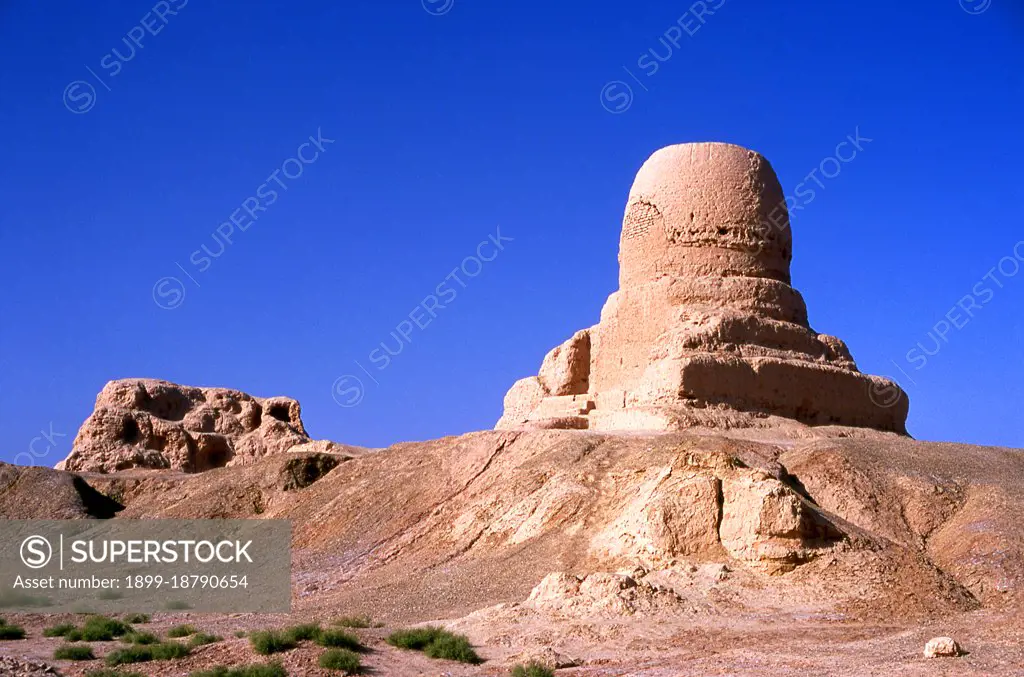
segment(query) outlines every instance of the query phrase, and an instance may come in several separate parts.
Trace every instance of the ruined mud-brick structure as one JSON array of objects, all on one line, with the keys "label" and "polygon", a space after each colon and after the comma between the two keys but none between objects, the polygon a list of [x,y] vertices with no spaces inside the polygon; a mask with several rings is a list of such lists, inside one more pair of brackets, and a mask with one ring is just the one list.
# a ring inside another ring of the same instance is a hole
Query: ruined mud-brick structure
[{"label": "ruined mud-brick structure", "polygon": [[657,151],[641,167],[630,191],[622,227],[619,252],[619,288],[605,303],[599,323],[576,334],[546,355],[538,375],[517,381],[508,392],[499,428],[569,428],[599,430],[677,430],[696,426],[723,428],[841,425],[904,433],[909,398],[890,380],[861,373],[842,340],[811,330],[803,297],[791,285],[792,236],[783,192],[769,161],[754,151],[721,142],[674,145]]}]

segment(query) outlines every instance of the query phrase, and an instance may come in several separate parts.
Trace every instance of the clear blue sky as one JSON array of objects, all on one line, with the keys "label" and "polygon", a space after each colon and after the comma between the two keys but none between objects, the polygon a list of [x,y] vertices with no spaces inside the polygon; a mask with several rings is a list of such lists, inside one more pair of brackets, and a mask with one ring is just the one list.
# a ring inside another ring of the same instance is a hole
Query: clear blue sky
[{"label": "clear blue sky", "polygon": [[[846,339],[863,371],[895,376],[911,395],[910,431],[919,438],[1024,446],[1024,271],[1015,270],[1013,246],[1023,240],[1024,9],[1014,0],[798,1],[710,0],[692,10],[689,2],[331,0],[296,3],[108,0],[56,3],[0,2],[0,148],[3,154],[0,217],[0,458],[11,460],[51,428],[56,445],[36,462],[49,465],[62,457],[107,379],[141,376],[299,398],[311,435],[376,446],[489,428],[500,415],[502,396],[515,379],[534,373],[547,350],[597,319],[604,300],[616,287],[616,249],[624,202],[634,173],[651,152],[670,143],[711,140],[735,142],[764,152],[791,194],[817,166],[834,175],[836,145],[857,130],[870,141],[794,215],[794,282],[806,298],[814,328]],[[413,312],[425,328],[408,329],[410,312],[500,227],[503,249],[481,248],[488,260],[442,289],[437,318]],[[399,326],[410,338],[383,371],[371,355]],[[959,328],[941,326],[950,310],[969,294],[979,306]],[[345,374],[361,376],[366,390],[358,406],[341,407],[357,398]],[[919,343],[933,352],[937,324],[942,347],[921,366]],[[233,240],[221,254],[217,227]]]}]

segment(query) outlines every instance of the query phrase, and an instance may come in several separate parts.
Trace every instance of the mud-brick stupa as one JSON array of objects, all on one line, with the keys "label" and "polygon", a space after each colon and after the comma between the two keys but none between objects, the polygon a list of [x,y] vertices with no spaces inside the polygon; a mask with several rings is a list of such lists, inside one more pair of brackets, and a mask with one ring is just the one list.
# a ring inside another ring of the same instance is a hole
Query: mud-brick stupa
[{"label": "mud-brick stupa", "polygon": [[676,430],[692,427],[738,428],[840,425],[904,433],[909,399],[892,381],[860,373],[843,341],[811,330],[803,297],[790,284],[792,237],[782,189],[767,159],[751,150],[721,142],[673,145],[655,152],[639,170],[629,195],[619,244],[619,288],[605,303],[599,323],[576,334],[546,355],[538,375],[517,381],[508,392],[498,428],[570,428],[600,430]]}]

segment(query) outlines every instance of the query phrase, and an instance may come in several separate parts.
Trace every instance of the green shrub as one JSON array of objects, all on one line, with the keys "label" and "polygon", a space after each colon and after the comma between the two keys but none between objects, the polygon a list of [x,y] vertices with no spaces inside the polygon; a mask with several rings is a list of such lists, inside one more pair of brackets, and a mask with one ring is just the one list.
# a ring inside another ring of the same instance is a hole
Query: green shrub
[{"label": "green shrub", "polygon": [[140,672],[124,672],[119,670],[101,669],[97,669],[86,672],[84,677],[147,677]]},{"label": "green shrub", "polygon": [[0,640],[13,640],[24,639],[26,636],[26,632],[22,627],[15,625],[10,625],[5,622],[0,627]]},{"label": "green shrub", "polygon": [[251,645],[256,652],[262,655],[269,655],[275,653],[287,651],[295,647],[296,643],[291,637],[282,632],[271,630],[253,632],[249,637]]},{"label": "green shrub", "polygon": [[203,632],[199,632],[189,637],[188,645],[193,648],[198,646],[215,643],[221,641],[223,637]]},{"label": "green shrub", "polygon": [[475,664],[482,662],[465,636],[453,634],[442,628],[431,626],[402,630],[394,632],[387,638],[387,642],[399,648],[423,651],[430,658],[446,659]]},{"label": "green shrub", "polygon": [[361,669],[361,664],[360,657],[352,651],[345,649],[330,649],[321,655],[318,662],[320,667],[327,669],[344,671],[351,674],[358,673]]},{"label": "green shrub", "polygon": [[217,666],[209,670],[190,673],[189,677],[287,677],[287,673],[280,663],[274,663],[249,665],[229,668],[224,666]]},{"label": "green shrub", "polygon": [[294,642],[314,640],[318,637],[321,632],[321,628],[319,624],[313,623],[308,624],[302,624],[290,627],[285,630],[286,635]]},{"label": "green shrub", "polygon": [[425,627],[394,631],[385,641],[394,646],[403,649],[418,650],[424,650],[426,646],[445,633],[442,628],[430,626]]},{"label": "green shrub", "polygon": [[512,673],[512,677],[555,677],[555,672],[550,668],[540,663],[535,662],[531,662],[524,665],[517,665],[513,667]]},{"label": "green shrub", "polygon": [[88,641],[110,641],[131,631],[130,626],[122,621],[108,617],[99,615],[95,615],[87,618],[81,629],[81,639]]},{"label": "green shrub", "polygon": [[171,638],[179,638],[188,636],[196,633],[197,629],[193,625],[185,624],[173,627],[167,631],[167,636]]},{"label": "green shrub", "polygon": [[147,645],[134,645],[111,652],[105,657],[106,665],[113,666],[132,663],[146,662],[154,660],[167,660],[183,658],[190,654],[190,649],[185,645],[174,642],[164,642],[159,644]]},{"label": "green shrub", "polygon": [[60,646],[54,651],[53,658],[59,660],[70,660],[74,661],[85,660],[91,660],[95,658],[92,648],[90,646],[80,644],[74,645],[70,644]]},{"label": "green shrub", "polygon": [[64,636],[65,640],[70,642],[83,641],[83,634],[81,630],[77,628],[73,628],[67,632]]},{"label": "green shrub", "polygon": [[73,631],[77,630],[76,626],[71,623],[63,623],[44,629],[42,633],[44,637],[64,637]]},{"label": "green shrub", "polygon": [[132,613],[130,614],[126,614],[123,619],[126,623],[133,624],[147,624],[151,620],[149,615],[142,613]]},{"label": "green shrub", "polygon": [[247,636],[247,632],[243,630],[237,630],[233,635],[237,638],[243,638]]},{"label": "green shrub", "polygon": [[477,664],[483,662],[473,649],[467,637],[446,632],[424,647],[424,654],[431,658],[452,660],[472,664]]},{"label": "green shrub", "polygon": [[333,624],[338,626],[352,628],[369,628],[373,626],[372,619],[366,615],[362,615],[360,616],[349,616],[337,618],[332,621]]},{"label": "green shrub", "polygon": [[342,630],[328,629],[320,632],[319,636],[315,640],[318,645],[330,648],[341,648],[353,651],[364,651],[365,648],[357,637],[351,633]]},{"label": "green shrub", "polygon": [[125,648],[115,650],[109,653],[105,657],[105,663],[109,666],[115,666],[134,663],[153,661],[153,647],[148,645],[132,645]]},{"label": "green shrub", "polygon": [[190,648],[183,644],[176,642],[163,642],[152,646],[153,660],[169,660],[187,657],[191,652]]},{"label": "green shrub", "polygon": [[128,643],[142,645],[156,644],[160,642],[160,640],[158,636],[152,633],[146,632],[132,631],[122,636],[122,641]]}]

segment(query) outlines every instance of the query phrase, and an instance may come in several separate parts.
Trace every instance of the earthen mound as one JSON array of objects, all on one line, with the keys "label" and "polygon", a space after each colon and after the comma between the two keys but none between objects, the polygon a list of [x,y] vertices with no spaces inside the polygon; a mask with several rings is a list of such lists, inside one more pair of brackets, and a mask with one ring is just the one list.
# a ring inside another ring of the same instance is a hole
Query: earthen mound
[{"label": "earthen mound", "polygon": [[25,467],[0,463],[0,516],[7,519],[66,519],[95,518],[104,519],[113,517],[124,507],[119,502],[91,486],[85,479],[76,474],[37,467]]},{"label": "earthen mound", "polygon": [[[201,473],[137,470],[77,476],[123,507],[116,518],[251,518],[293,520],[293,607],[300,620],[366,613],[393,629],[411,622],[440,622],[469,635],[488,664],[453,674],[492,674],[543,649],[555,652],[554,662],[583,662],[578,674],[624,673],[642,666],[653,674],[694,675],[721,672],[791,675],[798,667],[825,675],[838,655],[857,667],[848,674],[916,674],[921,648],[930,637],[952,635],[970,649],[961,674],[1003,674],[1019,655],[1019,615],[1024,595],[1024,456],[1020,451],[918,442],[894,435],[768,442],[699,433],[610,434],[565,430],[483,432],[352,455],[299,452],[268,455],[249,464]],[[73,473],[38,468],[21,471],[0,494],[0,516],[55,517],[49,498],[64,490],[62,504],[76,504]],[[367,660],[381,675],[416,674],[382,641]],[[252,619],[250,628],[266,626],[266,619]]]}]

